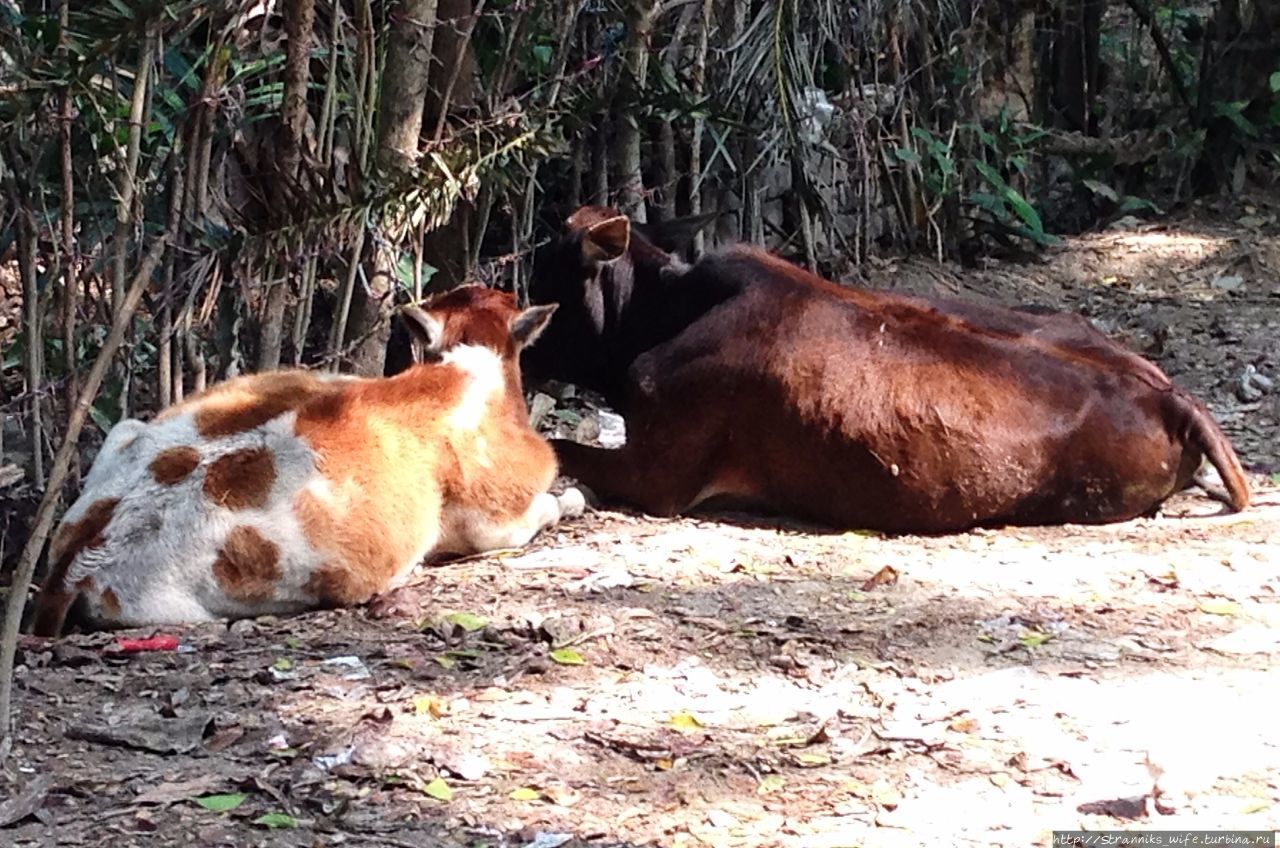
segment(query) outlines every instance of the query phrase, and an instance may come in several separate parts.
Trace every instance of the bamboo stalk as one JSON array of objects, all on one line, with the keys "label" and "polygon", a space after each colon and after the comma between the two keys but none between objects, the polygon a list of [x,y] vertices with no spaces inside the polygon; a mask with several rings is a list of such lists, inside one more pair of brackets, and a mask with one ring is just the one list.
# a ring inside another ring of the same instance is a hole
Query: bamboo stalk
[{"label": "bamboo stalk", "polygon": [[442,138],[452,94],[460,75],[468,47],[476,25],[482,14],[486,4],[486,0],[477,0],[475,7],[465,31],[460,38],[454,62],[448,82],[442,94],[439,113],[432,140],[438,144]]},{"label": "bamboo stalk", "polygon": [[[579,8],[579,3],[568,0],[565,5],[557,40],[557,52],[552,68],[552,82],[547,98],[546,109],[551,110],[556,105],[561,89],[561,82],[567,62]],[[535,221],[534,206],[537,190],[538,160],[529,164],[529,173],[523,198],[525,207],[518,226],[513,219],[513,253],[519,255],[521,245],[528,245],[532,238],[532,229]],[[520,277],[520,263],[513,264],[513,291],[521,302],[525,302],[527,292],[522,289]],[[604,137],[604,133],[600,131],[599,136]]]},{"label": "bamboo stalk", "polygon": [[339,308],[335,313],[330,335],[328,355],[333,355],[331,370],[338,371],[341,364],[341,358],[335,355],[342,347],[346,332],[357,277],[359,273],[365,238],[367,221],[362,221],[353,241],[347,275],[340,293]]},{"label": "bamboo stalk", "polygon": [[28,208],[18,210],[18,227],[19,267],[23,296],[23,320],[26,337],[25,366],[27,386],[31,399],[30,412],[31,434],[31,470],[33,483],[37,489],[43,488],[45,483],[44,471],[43,420],[40,389],[43,384],[42,354],[44,342],[36,267],[37,230],[34,215]]},{"label": "bamboo stalk", "polygon": [[[76,403],[78,376],[75,346],[75,334],[79,288],[74,216],[74,169],[71,147],[71,125],[73,118],[73,102],[68,88],[64,88],[61,94],[59,129],[62,186],[61,233],[63,258],[62,325],[64,364],[66,374],[65,395],[66,409],[69,413]],[[59,53],[65,57],[70,0],[59,0]],[[72,479],[79,478],[78,456],[72,467]]]},{"label": "bamboo stalk", "polygon": [[[702,144],[705,127],[705,119],[699,114],[694,119],[689,155],[690,166],[689,207],[691,216],[700,215],[702,210],[702,184],[704,177],[702,170]],[[694,99],[700,99],[705,88],[706,70],[713,0],[704,0],[692,81]],[[692,247],[695,254],[701,253],[705,247],[705,233],[700,227],[693,237]]]},{"label": "bamboo stalk", "polygon": [[173,366],[172,343],[174,328],[172,304],[174,271],[174,254],[170,252],[166,255],[163,276],[164,280],[158,319],[159,325],[159,335],[157,349],[157,373],[156,377],[157,399],[160,408],[168,407],[172,401],[173,379]]},{"label": "bamboo stalk", "polygon": [[116,209],[116,225],[113,243],[112,306],[113,314],[120,309],[124,298],[129,236],[134,224],[134,200],[137,187],[137,173],[142,131],[142,121],[148,98],[150,71],[157,42],[155,25],[149,25],[140,52],[130,107],[128,135],[124,168],[120,177]]},{"label": "bamboo stalk", "polygon": [[[342,5],[335,2],[332,8],[329,37],[329,59],[326,75],[325,91],[318,128],[319,136],[318,153],[321,164],[327,173],[332,174],[333,152],[336,137],[337,103],[337,84]],[[301,365],[304,351],[312,320],[318,268],[318,259],[314,254],[306,258],[292,333],[294,366]]]}]

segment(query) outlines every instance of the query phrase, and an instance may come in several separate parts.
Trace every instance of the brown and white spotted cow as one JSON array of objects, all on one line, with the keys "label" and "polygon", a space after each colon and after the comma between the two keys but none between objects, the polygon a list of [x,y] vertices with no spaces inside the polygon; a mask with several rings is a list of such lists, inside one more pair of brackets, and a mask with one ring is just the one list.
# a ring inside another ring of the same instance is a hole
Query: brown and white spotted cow
[{"label": "brown and white spotted cow", "polygon": [[617,451],[553,441],[563,471],[603,497],[659,514],[680,513],[717,499],[836,525],[900,532],[948,532],[979,525],[1111,522],[1146,514],[1191,482],[1204,457],[1216,467],[1237,511],[1249,503],[1248,483],[1231,444],[1202,404],[1173,385],[1157,366],[1122,347],[1076,316],[1047,315],[837,286],[753,246],[736,245],[704,256],[690,266],[668,253],[612,208],[584,207],[569,217],[559,237],[539,252],[530,294],[535,302],[561,305],[544,340],[524,356],[530,378],[551,377],[600,390],[626,419],[627,444]]},{"label": "brown and white spotted cow", "polygon": [[357,604],[398,585],[425,556],[446,553],[465,554],[525,544],[541,529],[582,510],[582,495],[574,488],[557,497],[547,493],[558,471],[553,452],[529,425],[520,385],[519,352],[542,331],[554,309],[540,306],[520,312],[510,294],[467,285],[404,313],[424,361],[392,378],[365,379],[294,370],[260,374],[227,381],[162,412],[150,423],[127,419],[112,429],[50,547],[51,570],[36,603],[32,630],[39,635],[59,635],[74,604],[96,626],[189,622]]}]

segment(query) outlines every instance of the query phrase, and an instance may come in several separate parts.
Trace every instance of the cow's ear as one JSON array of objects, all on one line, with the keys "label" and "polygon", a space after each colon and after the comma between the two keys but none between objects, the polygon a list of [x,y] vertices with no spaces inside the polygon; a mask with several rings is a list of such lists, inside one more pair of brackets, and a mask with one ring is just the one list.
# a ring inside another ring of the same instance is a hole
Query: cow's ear
[{"label": "cow's ear", "polygon": [[547,325],[557,308],[557,303],[531,307],[518,314],[511,322],[510,329],[513,338],[518,348],[522,348],[534,342]]},{"label": "cow's ear", "polygon": [[616,260],[626,253],[630,241],[631,221],[625,216],[618,216],[595,224],[585,231],[582,242],[583,257],[588,261],[601,263]]},{"label": "cow's ear", "polygon": [[410,336],[414,355],[414,361],[420,363],[428,359],[439,355],[443,346],[444,324],[441,319],[415,306],[405,306],[400,313]]}]

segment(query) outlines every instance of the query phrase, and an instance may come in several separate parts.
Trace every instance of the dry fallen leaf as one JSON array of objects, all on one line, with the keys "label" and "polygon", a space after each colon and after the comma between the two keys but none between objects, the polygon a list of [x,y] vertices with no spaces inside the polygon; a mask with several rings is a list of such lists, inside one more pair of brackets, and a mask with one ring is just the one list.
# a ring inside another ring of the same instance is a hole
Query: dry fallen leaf
[{"label": "dry fallen leaf", "polygon": [[171,804],[187,800],[193,796],[209,794],[226,782],[226,777],[214,774],[207,774],[190,780],[164,783],[154,786],[138,795],[134,800],[134,804]]},{"label": "dry fallen leaf", "polygon": [[891,566],[886,565],[881,568],[871,577],[864,582],[861,587],[864,592],[882,586],[889,585],[893,585],[897,583],[899,576],[898,572]]},{"label": "dry fallen leaf", "polygon": [[31,780],[19,794],[0,803],[0,827],[7,827],[12,824],[19,822],[41,809],[52,781],[48,775],[42,775]]}]

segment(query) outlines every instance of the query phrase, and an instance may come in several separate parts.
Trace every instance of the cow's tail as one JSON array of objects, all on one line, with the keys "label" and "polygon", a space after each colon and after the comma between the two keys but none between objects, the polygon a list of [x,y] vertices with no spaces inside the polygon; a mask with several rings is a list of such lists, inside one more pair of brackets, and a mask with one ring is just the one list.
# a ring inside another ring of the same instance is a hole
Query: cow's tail
[{"label": "cow's tail", "polygon": [[[1218,472],[1227,491],[1225,501],[1236,512],[1244,510],[1250,503],[1250,492],[1244,470],[1231,443],[1203,404],[1191,397],[1175,389],[1173,393],[1184,423],[1181,432],[1184,445],[1205,456]],[[1184,482],[1193,483],[1195,469],[1191,469],[1193,479]]]}]

